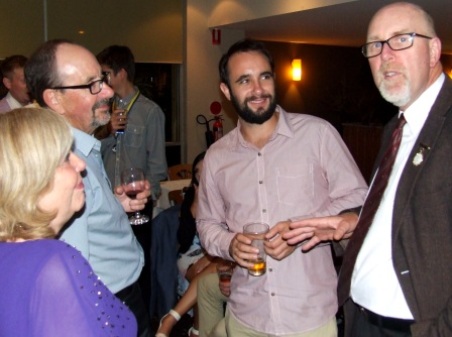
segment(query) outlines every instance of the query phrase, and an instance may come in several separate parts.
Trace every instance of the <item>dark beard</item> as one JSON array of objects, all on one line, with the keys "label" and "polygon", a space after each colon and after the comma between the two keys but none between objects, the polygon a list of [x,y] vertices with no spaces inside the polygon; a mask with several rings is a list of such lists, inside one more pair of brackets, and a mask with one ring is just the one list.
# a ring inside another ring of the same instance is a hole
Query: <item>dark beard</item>
[{"label": "dark beard", "polygon": [[270,119],[274,115],[277,104],[275,99],[270,95],[263,95],[262,98],[270,98],[270,104],[267,110],[260,109],[256,112],[252,111],[248,106],[247,103],[257,98],[255,97],[246,98],[242,106],[231,91],[231,101],[237,112],[240,118],[246,122],[252,124],[262,124]]}]

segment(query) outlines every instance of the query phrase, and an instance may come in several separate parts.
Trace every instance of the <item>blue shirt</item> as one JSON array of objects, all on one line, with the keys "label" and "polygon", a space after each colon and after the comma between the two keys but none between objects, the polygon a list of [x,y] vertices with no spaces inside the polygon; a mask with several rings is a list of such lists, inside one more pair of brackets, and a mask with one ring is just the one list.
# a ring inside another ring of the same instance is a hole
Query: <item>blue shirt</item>
[{"label": "blue shirt", "polygon": [[93,137],[77,129],[72,128],[75,140],[75,153],[86,162],[86,174],[83,179],[86,196],[86,203],[80,214],[76,215],[75,219],[63,233],[61,239],[77,248],[89,262],[95,272],[111,291],[115,293],[130,285],[138,279],[144,263],[143,251],[131,229],[127,215],[119,201],[112,192],[110,183],[104,169],[100,151],[100,142]]}]

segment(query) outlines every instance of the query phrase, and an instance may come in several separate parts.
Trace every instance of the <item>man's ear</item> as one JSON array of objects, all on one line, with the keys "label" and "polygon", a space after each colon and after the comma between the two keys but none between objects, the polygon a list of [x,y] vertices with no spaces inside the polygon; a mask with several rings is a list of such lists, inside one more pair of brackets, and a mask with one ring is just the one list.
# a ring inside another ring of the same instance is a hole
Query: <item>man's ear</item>
[{"label": "man's ear", "polygon": [[121,68],[118,72],[119,75],[120,73],[121,78],[125,80],[126,80],[128,79],[128,75],[127,71],[123,68]]},{"label": "man's ear", "polygon": [[441,46],[441,41],[439,38],[435,37],[430,42],[430,65],[431,67],[435,66],[439,61],[440,63],[441,52],[442,44]]},{"label": "man's ear", "polygon": [[10,78],[9,80],[6,76],[2,78],[4,79],[2,80],[5,87],[6,87],[9,91],[11,87],[11,83]]},{"label": "man's ear", "polygon": [[230,91],[229,88],[227,84],[223,82],[220,83],[220,88],[223,93],[228,100],[230,101],[231,99]]},{"label": "man's ear", "polygon": [[60,99],[60,94],[57,90],[53,89],[45,89],[43,93],[43,99],[46,104],[50,109],[59,113],[61,113],[62,109]]}]

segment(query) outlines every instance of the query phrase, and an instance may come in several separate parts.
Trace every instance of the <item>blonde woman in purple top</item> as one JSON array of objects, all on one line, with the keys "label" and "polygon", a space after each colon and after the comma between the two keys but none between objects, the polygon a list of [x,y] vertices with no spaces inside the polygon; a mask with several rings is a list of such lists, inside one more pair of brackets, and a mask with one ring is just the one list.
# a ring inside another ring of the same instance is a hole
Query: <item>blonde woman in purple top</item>
[{"label": "blonde woman in purple top", "polygon": [[129,337],[136,336],[136,323],[133,314],[105,287],[79,252],[62,241],[54,240],[65,224],[84,206],[85,198],[82,174],[85,170],[85,162],[72,152],[73,140],[69,126],[64,118],[49,110],[33,108],[22,108],[0,115],[0,271],[0,337],[82,336],[86,337],[113,336]]}]

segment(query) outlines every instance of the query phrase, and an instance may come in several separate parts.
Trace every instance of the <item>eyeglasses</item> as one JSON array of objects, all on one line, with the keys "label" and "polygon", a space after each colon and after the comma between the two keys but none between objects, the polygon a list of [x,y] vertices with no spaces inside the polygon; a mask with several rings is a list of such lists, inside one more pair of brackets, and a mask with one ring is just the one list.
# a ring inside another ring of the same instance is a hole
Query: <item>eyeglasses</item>
[{"label": "eyeglasses", "polygon": [[85,85],[65,86],[59,86],[51,88],[52,89],[56,89],[60,90],[67,89],[89,89],[90,93],[93,95],[95,95],[101,92],[104,82],[105,84],[107,79],[108,81],[108,78],[103,74],[101,78],[102,79],[97,80]]},{"label": "eyeglasses", "polygon": [[413,46],[414,41],[414,37],[418,37],[428,39],[433,39],[431,37],[413,32],[411,33],[397,34],[386,40],[378,41],[374,41],[367,43],[362,46],[362,51],[363,55],[367,58],[371,58],[379,55],[382,53],[385,42],[391,49],[395,51],[404,50],[409,48]]}]

